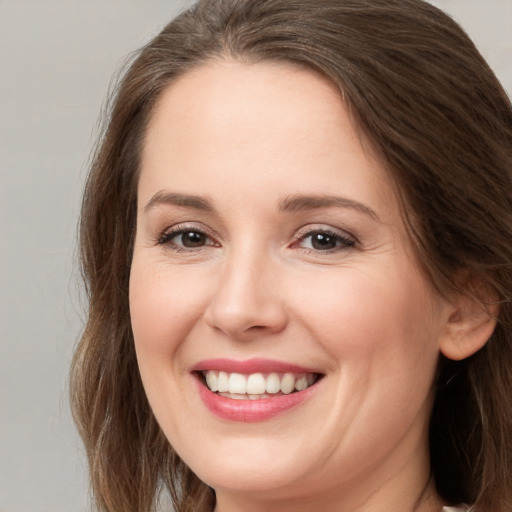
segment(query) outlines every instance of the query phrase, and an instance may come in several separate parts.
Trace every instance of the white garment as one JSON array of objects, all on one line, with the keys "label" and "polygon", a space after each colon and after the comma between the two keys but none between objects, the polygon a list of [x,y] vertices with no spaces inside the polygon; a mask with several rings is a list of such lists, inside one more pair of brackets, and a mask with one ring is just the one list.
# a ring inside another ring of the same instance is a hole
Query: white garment
[{"label": "white garment", "polygon": [[443,507],[442,512],[464,512],[469,510],[465,507]]}]

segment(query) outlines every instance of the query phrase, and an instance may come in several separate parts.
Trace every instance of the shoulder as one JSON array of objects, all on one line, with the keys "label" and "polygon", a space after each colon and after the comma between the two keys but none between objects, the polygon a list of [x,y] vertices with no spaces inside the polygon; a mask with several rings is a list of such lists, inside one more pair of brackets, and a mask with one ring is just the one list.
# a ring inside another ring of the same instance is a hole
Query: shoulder
[{"label": "shoulder", "polygon": [[454,507],[447,507],[449,506],[443,507],[442,512],[470,512],[470,511],[469,507],[462,505],[464,506]]}]

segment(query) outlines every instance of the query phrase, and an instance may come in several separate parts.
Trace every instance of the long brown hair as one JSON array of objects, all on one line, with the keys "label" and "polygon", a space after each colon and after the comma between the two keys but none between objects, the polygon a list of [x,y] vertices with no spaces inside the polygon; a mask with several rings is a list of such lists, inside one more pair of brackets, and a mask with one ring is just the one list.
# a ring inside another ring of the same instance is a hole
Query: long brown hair
[{"label": "long brown hair", "polygon": [[503,512],[512,510],[512,311],[509,299],[512,288],[512,108],[506,93],[467,35],[450,17],[421,0],[202,0],[167,25],[160,34],[140,50],[117,87],[106,116],[106,124],[95,153],[84,195],[80,229],[81,263],[89,301],[89,318],[72,364],[71,393],[75,419],[86,447],[96,504],[101,512],[151,511],[161,487],[169,489],[176,511],[206,510],[214,504],[214,492],[201,482],[175,454],[153,417],[139,377],[129,317],[128,287],[136,217],[136,193],[140,156],[148,119],[162,91],[181,75],[211,59],[228,57],[249,62],[278,61],[295,63],[318,71],[338,85],[358,127],[386,164],[399,191],[411,239],[430,279],[442,294],[459,291],[454,276],[462,269],[481,283],[500,301],[499,321],[494,333],[483,349],[463,362],[440,360],[430,431],[431,466],[439,495],[448,503],[472,503],[476,512]]}]

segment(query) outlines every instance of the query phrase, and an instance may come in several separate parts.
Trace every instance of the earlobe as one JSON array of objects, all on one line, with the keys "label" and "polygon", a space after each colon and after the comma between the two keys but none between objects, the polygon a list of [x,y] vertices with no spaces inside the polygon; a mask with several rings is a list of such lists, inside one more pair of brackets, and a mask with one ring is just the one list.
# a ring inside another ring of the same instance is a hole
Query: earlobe
[{"label": "earlobe", "polygon": [[495,329],[499,312],[499,305],[497,300],[489,301],[489,293],[482,293],[483,286],[476,287],[472,286],[471,293],[461,293],[452,304],[452,310],[447,321],[444,335],[440,344],[440,351],[446,357],[453,360],[462,360],[477,352],[486,344]]}]

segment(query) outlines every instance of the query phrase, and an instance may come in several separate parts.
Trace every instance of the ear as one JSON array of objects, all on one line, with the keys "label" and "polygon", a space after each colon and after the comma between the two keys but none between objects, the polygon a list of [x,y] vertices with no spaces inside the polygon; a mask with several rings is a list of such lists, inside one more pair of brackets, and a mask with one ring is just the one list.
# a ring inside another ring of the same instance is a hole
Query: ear
[{"label": "ear", "polygon": [[477,281],[473,279],[467,279],[463,288],[450,303],[451,310],[447,322],[445,331],[440,344],[440,351],[446,357],[453,360],[461,360],[470,356],[482,348],[487,342],[495,329],[499,312],[499,303],[495,293],[481,281]]}]

